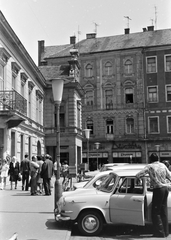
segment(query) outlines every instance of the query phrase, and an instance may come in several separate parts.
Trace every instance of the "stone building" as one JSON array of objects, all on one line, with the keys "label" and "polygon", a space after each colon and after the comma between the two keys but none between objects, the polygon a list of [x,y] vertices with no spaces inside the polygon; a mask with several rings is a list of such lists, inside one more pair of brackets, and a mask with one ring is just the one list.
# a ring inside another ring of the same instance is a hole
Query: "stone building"
[{"label": "stone building", "polygon": [[[82,99],[83,113],[83,129],[91,129],[89,140],[83,138],[83,150],[82,161],[87,163],[87,154],[90,161],[90,170],[96,169],[97,165],[97,161],[101,164],[108,162],[148,162],[148,158],[151,152],[158,150],[156,145],[162,145],[162,153],[160,148],[160,155],[167,156],[163,153],[171,150],[170,143],[170,130],[165,131],[170,128],[169,104],[170,92],[169,94],[170,75],[169,71],[170,65],[171,30],[169,29],[154,31],[154,26],[149,26],[141,32],[135,33],[130,33],[130,29],[125,29],[125,34],[114,36],[97,38],[95,33],[87,34],[85,39],[77,43],[75,37],[70,37],[70,43],[62,46],[44,46],[44,41],[39,41],[39,65],[56,65],[63,64],[69,56],[70,49],[77,48],[79,53],[79,59],[81,68],[80,73],[80,84],[84,90],[85,94]],[[157,69],[154,73],[149,71],[156,63]],[[96,149],[96,142],[100,143],[99,149]],[[157,102],[150,99],[155,99],[158,94]],[[150,127],[156,128],[151,132]]]},{"label": "stone building", "polygon": [[44,154],[44,140],[43,121],[44,89],[46,84],[43,76],[34,62],[5,18],[1,11],[0,13],[0,159],[4,158],[8,155],[17,157],[18,161],[21,161],[26,153],[28,153],[30,158],[34,155]]},{"label": "stone building", "polygon": [[55,161],[56,157],[56,148],[59,143],[57,141],[57,116],[56,107],[57,107],[54,103],[52,92],[52,87],[49,82],[53,79],[62,79],[64,82],[63,93],[62,100],[60,106],[60,163],[67,161],[69,165],[75,168],[76,172],[78,171],[77,166],[81,163],[82,157],[82,105],[81,100],[83,96],[84,92],[79,83],[79,72],[80,66],[77,57],[78,54],[76,49],[70,49],[69,53],[69,57],[64,62],[56,65],[39,66],[39,68],[46,80],[47,86],[45,90],[46,94],[44,100],[45,101],[44,108],[44,126],[45,140],[46,152],[50,154]]}]

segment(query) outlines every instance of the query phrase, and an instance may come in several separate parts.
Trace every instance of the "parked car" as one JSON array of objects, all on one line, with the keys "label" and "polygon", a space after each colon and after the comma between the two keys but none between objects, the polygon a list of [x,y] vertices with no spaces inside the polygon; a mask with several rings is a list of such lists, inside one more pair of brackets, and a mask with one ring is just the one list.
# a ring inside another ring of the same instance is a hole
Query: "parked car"
[{"label": "parked car", "polygon": [[112,167],[122,166],[127,165],[129,165],[129,163],[109,163],[107,164],[103,164],[101,168],[98,170],[93,171],[89,171],[85,172],[85,175],[88,177],[93,177],[100,172],[108,170]]},{"label": "parked car", "polygon": [[112,171],[114,171],[120,169],[141,169],[145,167],[147,165],[145,164],[128,164],[123,165],[121,164],[116,166],[116,165],[109,164],[105,164],[102,167],[101,171],[99,172],[93,177],[88,181],[77,182],[73,184],[73,190],[79,189],[82,188],[90,188],[97,187],[106,176]]},{"label": "parked car", "polygon": [[[150,183],[150,179],[148,176],[141,179],[140,180],[136,178],[136,174],[140,171],[138,169],[128,170],[116,170],[111,172],[97,188],[85,189],[83,192],[82,190],[70,191],[66,196],[62,196],[59,201],[58,205],[58,209],[55,210],[55,216],[57,221],[69,220],[77,222],[79,231],[84,235],[89,236],[99,235],[103,228],[104,224],[127,224],[144,226],[151,223],[151,211],[152,191]],[[168,218],[170,224],[171,222],[171,193],[169,193],[168,200]]]}]

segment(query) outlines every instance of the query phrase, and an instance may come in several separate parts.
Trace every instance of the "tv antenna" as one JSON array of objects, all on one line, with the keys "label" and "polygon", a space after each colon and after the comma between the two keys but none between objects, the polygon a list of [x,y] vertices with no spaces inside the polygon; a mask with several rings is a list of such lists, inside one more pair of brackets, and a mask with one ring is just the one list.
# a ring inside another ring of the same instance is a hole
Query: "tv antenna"
[{"label": "tv antenna", "polygon": [[153,25],[154,19],[150,19],[151,21],[152,27]]},{"label": "tv antenna", "polygon": [[157,30],[157,8],[158,7],[154,6],[155,10],[155,30]]},{"label": "tv antenna", "polygon": [[97,36],[97,27],[100,27],[98,26],[100,25],[95,22],[93,22],[95,26],[95,30],[94,30]]},{"label": "tv antenna", "polygon": [[132,20],[129,16],[125,16],[123,17],[127,19],[127,26],[129,29],[129,21]]}]

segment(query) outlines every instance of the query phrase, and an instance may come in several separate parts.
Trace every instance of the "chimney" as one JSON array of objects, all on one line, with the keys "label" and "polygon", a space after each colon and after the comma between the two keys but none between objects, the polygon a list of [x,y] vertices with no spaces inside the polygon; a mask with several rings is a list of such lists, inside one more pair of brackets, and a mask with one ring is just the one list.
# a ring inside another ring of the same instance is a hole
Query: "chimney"
[{"label": "chimney", "polygon": [[86,39],[95,39],[96,37],[96,33],[88,33],[90,34],[86,34]]},{"label": "chimney", "polygon": [[71,36],[70,39],[70,44],[74,44],[72,45],[76,44],[76,36]]},{"label": "chimney", "polygon": [[38,41],[38,66],[42,65],[41,64],[41,56],[44,51],[44,40],[40,40],[42,41]]},{"label": "chimney", "polygon": [[148,30],[145,28],[143,28],[143,32],[146,32]]},{"label": "chimney", "polygon": [[125,34],[129,34],[130,32],[130,28],[125,28],[127,29],[123,29],[125,30]]},{"label": "chimney", "polygon": [[148,31],[154,31],[154,26],[149,26],[147,27]]}]

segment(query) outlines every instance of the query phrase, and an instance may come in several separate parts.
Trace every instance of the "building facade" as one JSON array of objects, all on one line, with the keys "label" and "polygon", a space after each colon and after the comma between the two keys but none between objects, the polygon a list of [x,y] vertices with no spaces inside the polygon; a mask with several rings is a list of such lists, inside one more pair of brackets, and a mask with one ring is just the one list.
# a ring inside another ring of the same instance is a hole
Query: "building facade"
[{"label": "building facade", "polygon": [[[39,68],[46,79],[47,86],[45,92],[46,92],[44,102],[45,100],[44,111],[44,124],[45,140],[46,152],[52,156],[53,160],[55,160],[57,156],[56,152],[58,144],[60,144],[60,160],[61,164],[65,161],[67,161],[70,167],[73,167],[73,171],[78,172],[77,166],[81,163],[82,159],[82,102],[81,100],[84,94],[83,90],[79,83],[79,72],[80,66],[77,57],[77,49],[70,49],[70,56],[62,63],[54,65],[49,65],[47,66],[43,64]],[[63,93],[62,100],[60,104],[60,143],[57,142],[57,113],[56,109],[57,107],[54,102],[52,92],[52,87],[50,82],[53,78],[57,80],[62,79],[64,82]]]},{"label": "building facade", "polygon": [[[101,164],[108,162],[148,162],[149,155],[153,152],[160,150],[160,157],[169,157],[170,145],[170,122],[169,109],[170,105],[169,101],[170,67],[171,29],[153,31],[155,27],[151,26],[138,33],[130,33],[129,29],[125,29],[125,34],[108,37],[97,38],[95,33],[87,34],[85,39],[76,44],[75,37],[70,37],[70,43],[62,46],[44,46],[44,42],[39,43],[39,64],[52,65],[57,65],[64,62],[68,58],[70,49],[74,47],[78,49],[81,68],[80,73],[80,84],[84,90],[85,94],[82,99],[83,113],[83,129],[91,129],[90,134],[90,139],[83,138],[83,149],[82,162],[87,162],[87,154],[90,162],[90,170],[97,169],[97,161]],[[100,142],[99,149],[96,149],[97,142]],[[157,98],[157,102],[153,102],[153,98]],[[156,71],[152,71],[156,65]]]},{"label": "building facade", "polygon": [[44,154],[45,145],[44,141],[43,120],[44,94],[44,89],[46,85],[45,79],[32,59],[1,12],[0,13],[0,158],[6,158],[8,155],[17,157],[18,161],[21,161],[26,153],[29,154],[30,159],[34,155],[39,155]]}]

